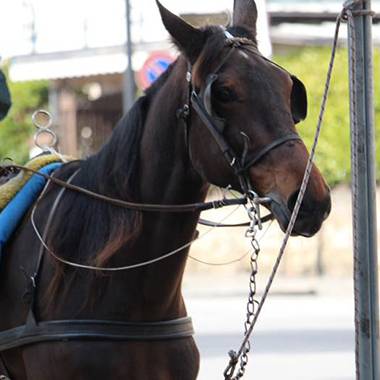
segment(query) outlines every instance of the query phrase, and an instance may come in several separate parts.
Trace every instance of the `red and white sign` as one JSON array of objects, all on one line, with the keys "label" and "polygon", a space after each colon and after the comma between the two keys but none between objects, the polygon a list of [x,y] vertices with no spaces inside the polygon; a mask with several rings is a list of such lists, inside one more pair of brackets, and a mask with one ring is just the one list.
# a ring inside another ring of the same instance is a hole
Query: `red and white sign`
[{"label": "red and white sign", "polygon": [[138,71],[137,76],[137,80],[139,87],[143,89],[143,90],[147,88],[158,79],[160,75],[166,71],[166,70],[175,59],[173,55],[168,52],[164,51],[152,52],[145,62],[142,68]]}]

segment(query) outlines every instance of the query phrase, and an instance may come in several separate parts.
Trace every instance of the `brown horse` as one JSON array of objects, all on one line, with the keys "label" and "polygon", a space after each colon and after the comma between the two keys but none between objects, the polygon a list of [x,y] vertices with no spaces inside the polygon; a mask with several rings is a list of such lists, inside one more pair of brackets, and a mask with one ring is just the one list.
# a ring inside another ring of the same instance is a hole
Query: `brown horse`
[{"label": "brown horse", "polygon": [[[181,53],[178,59],[136,103],[131,111],[121,120],[107,144],[95,155],[83,161],[66,164],[54,175],[75,185],[115,198],[148,204],[184,204],[204,201],[210,184],[232,188],[243,193],[251,186],[258,194],[272,198],[271,209],[282,229],[286,228],[299,190],[308,157],[307,149],[295,132],[295,124],[306,116],[306,94],[302,83],[288,72],[262,56],[257,49],[256,32],[257,11],[254,1],[236,0],[232,26],[225,29],[216,25],[197,30],[158,4],[163,22]],[[30,323],[35,324],[60,320],[96,320],[137,323],[176,320],[187,316],[181,290],[181,285],[188,249],[157,263],[126,271],[96,274],[92,271],[62,264],[44,250],[40,265],[36,264],[41,247],[28,215],[5,250],[0,272],[0,332]],[[183,245],[193,238],[200,212],[153,212],[123,209],[72,191],[62,192],[59,186],[50,183],[38,205],[35,215],[35,222],[39,229],[46,232],[45,240],[50,250],[62,258],[77,263],[101,267],[125,266],[154,259]],[[98,331],[91,338],[91,334],[71,338],[64,334],[60,338],[0,348],[3,369],[12,380],[110,379],[147,380],[195,380],[198,372],[199,355],[191,334],[177,335],[174,339],[105,337]],[[318,169],[314,166],[300,214],[294,230],[294,235],[313,236],[331,211],[329,190]],[[30,315],[31,304],[35,305]]]}]

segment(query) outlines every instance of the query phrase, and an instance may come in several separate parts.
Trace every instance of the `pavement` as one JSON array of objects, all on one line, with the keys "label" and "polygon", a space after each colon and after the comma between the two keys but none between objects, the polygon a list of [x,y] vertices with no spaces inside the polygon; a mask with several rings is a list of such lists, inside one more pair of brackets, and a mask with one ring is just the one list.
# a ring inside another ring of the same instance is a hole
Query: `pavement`
[{"label": "pavement", "polygon": [[[323,278],[281,278],[276,279],[271,293],[263,309],[254,333],[248,367],[244,379],[267,380],[277,379],[286,380],[355,380],[354,333],[354,303],[351,279]],[[193,317],[196,333],[196,339],[201,355],[201,367],[198,380],[224,379],[222,375],[228,361],[228,351],[239,347],[241,341],[246,307],[248,274],[222,276],[211,274],[185,276],[184,293],[189,314]],[[265,281],[260,278],[258,293],[262,294]]]}]

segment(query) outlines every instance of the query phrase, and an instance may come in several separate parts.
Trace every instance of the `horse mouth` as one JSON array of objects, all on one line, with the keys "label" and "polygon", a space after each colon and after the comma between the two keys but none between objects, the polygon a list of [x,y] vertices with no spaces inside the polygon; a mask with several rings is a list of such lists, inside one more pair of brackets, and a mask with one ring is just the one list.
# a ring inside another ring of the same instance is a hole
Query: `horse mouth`
[{"label": "horse mouth", "polygon": [[[329,211],[324,213],[323,215],[318,211],[312,212],[311,210],[307,211],[301,208],[298,215],[296,222],[292,231],[291,236],[300,236],[309,238],[315,235],[320,229],[324,220],[326,219],[329,214]],[[272,200],[270,204],[270,209],[273,215],[277,221],[281,229],[284,233],[286,232],[291,218],[292,212],[288,207],[289,206],[285,204],[280,200],[273,194],[268,195]]]},{"label": "horse mouth", "polygon": [[[291,214],[287,207],[286,207],[271,196],[272,201],[271,201],[270,205],[270,209],[274,217],[277,221],[280,227],[283,232],[286,232],[291,216]],[[292,236],[294,233],[293,231]]]}]

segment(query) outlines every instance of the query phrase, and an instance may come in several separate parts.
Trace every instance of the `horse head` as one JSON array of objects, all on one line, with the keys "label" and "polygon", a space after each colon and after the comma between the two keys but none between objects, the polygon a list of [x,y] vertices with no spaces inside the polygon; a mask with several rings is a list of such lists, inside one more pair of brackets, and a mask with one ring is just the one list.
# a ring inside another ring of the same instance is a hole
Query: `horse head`
[{"label": "horse head", "polygon": [[[282,229],[286,229],[299,192],[309,155],[306,147],[297,133],[295,125],[307,117],[307,93],[302,82],[283,68],[266,58],[258,51],[256,36],[257,9],[253,0],[235,0],[233,22],[229,27],[212,26],[199,29],[193,27],[166,9],[157,1],[163,22],[170,35],[188,62],[193,100],[190,114],[189,143],[189,152],[193,167],[207,182],[224,187],[231,185],[233,189],[242,192],[246,191],[241,179],[243,175],[255,192],[272,199],[270,208]],[[310,237],[315,234],[329,214],[331,207],[330,191],[317,167],[313,166],[309,183],[293,234]],[[210,128],[204,128],[207,123],[213,124]]]}]

